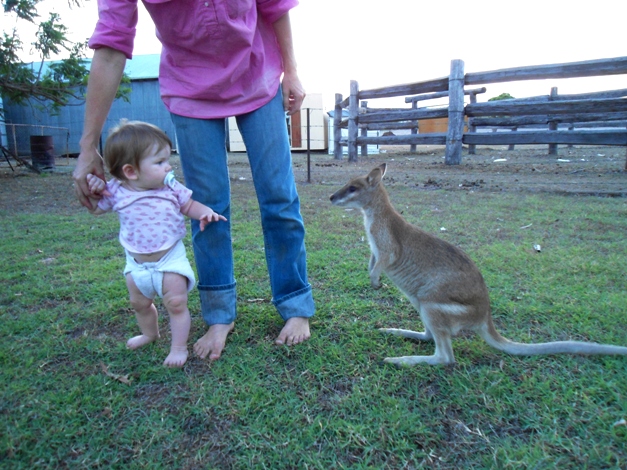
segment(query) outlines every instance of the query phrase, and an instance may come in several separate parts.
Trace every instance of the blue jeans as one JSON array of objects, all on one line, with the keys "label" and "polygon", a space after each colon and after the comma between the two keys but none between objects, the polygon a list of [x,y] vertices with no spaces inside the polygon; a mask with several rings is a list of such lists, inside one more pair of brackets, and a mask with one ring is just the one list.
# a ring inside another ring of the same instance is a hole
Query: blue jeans
[{"label": "blue jeans", "polygon": [[[304,241],[305,231],[300,211],[300,203],[295,184],[281,91],[279,87],[279,92],[269,103],[255,111],[235,117],[245,143],[261,214],[266,259],[272,293],[272,301],[284,321],[294,317],[312,317],[315,309],[310,285],[307,278],[306,253]],[[227,163],[225,119],[195,119],[172,114],[172,119],[176,129],[178,145],[186,186],[193,190],[193,198],[225,216],[229,221],[211,223],[201,233],[198,220],[191,220],[193,246],[199,281],[198,285],[203,319],[208,325],[232,323],[236,317],[236,293],[230,220],[230,184]]]}]

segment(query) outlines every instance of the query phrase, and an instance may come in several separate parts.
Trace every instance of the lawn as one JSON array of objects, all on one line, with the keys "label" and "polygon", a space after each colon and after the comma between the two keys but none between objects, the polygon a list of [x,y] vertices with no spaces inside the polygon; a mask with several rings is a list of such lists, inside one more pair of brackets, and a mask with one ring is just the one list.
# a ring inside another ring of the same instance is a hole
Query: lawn
[{"label": "lawn", "polygon": [[[213,364],[192,356],[181,371],[161,366],[169,348],[169,328],[164,309],[160,305],[162,340],[136,352],[125,349],[125,340],[138,332],[121,273],[124,257],[117,241],[117,221],[114,216],[97,218],[61,202],[50,210],[51,192],[70,193],[69,175],[62,173],[2,181],[31,198],[31,204],[0,204],[2,261],[0,303],[0,467],[10,469],[53,468],[275,469],[408,468],[627,468],[627,356],[509,356],[492,349],[476,336],[462,335],[455,340],[456,366],[399,368],[382,363],[383,357],[433,353],[433,345],[381,334],[379,327],[422,328],[416,311],[385,276],[382,290],[371,289],[367,271],[369,252],[360,213],[331,206],[327,197],[356,170],[348,165],[344,173],[313,184],[299,183],[303,216],[306,222],[309,274],[317,307],[310,341],[296,347],[279,347],[272,344],[282,325],[270,300],[257,205],[250,179],[234,179],[232,216],[238,287],[238,320],[222,358]],[[395,206],[411,222],[463,248],[477,263],[489,286],[496,325],[506,337],[523,343],[570,339],[627,345],[627,293],[624,270],[627,265],[627,199],[542,193],[448,189],[424,190],[399,182],[388,187]],[[190,343],[204,334],[196,291],[189,297],[193,319]]]}]

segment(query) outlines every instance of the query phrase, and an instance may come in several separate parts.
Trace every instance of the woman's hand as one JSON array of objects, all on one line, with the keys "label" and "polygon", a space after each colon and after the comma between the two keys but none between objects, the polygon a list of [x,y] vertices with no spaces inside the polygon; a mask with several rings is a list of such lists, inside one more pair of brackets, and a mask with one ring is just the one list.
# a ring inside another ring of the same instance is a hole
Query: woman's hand
[{"label": "woman's hand", "polygon": [[105,183],[104,169],[102,160],[95,148],[89,151],[82,151],[78,158],[77,164],[73,172],[74,186],[75,192],[78,199],[81,204],[89,209],[94,209],[91,199],[95,196],[99,197],[99,193],[91,192],[88,177],[89,174]]}]

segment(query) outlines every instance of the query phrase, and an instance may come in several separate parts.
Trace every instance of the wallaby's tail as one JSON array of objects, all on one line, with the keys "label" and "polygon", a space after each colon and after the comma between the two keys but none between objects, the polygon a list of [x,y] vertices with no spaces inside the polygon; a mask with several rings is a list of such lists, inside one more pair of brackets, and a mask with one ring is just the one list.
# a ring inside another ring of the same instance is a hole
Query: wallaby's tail
[{"label": "wallaby's tail", "polygon": [[576,341],[561,341],[542,343],[530,343],[532,344],[514,342],[503,337],[495,328],[490,317],[488,320],[477,332],[489,345],[497,349],[513,355],[539,355],[562,354],[572,354],[589,355],[593,354],[610,355],[627,355],[627,347]]}]

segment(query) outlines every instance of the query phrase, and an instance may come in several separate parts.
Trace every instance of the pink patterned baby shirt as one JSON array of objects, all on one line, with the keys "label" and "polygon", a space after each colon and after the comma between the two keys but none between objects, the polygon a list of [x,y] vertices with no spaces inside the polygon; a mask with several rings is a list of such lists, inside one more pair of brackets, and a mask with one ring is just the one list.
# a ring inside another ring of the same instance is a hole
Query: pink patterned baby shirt
[{"label": "pink patterned baby shirt", "polygon": [[140,191],[131,190],[123,186],[119,180],[113,179],[105,185],[111,196],[105,196],[99,201],[98,206],[102,211],[113,211],[118,213],[120,222],[120,229],[119,240],[123,247],[130,252],[143,254],[152,253],[168,249],[186,235],[185,217],[181,212],[181,207],[185,205],[191,197],[192,191],[177,181],[173,182],[171,186],[165,186],[159,189]]}]

